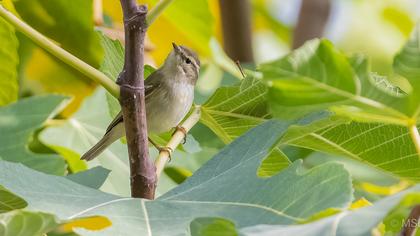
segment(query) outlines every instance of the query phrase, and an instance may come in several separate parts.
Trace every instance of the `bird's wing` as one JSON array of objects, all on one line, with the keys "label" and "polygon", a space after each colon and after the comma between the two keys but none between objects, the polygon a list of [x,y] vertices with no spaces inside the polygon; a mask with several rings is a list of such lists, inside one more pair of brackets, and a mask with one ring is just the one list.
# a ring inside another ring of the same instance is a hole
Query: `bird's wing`
[{"label": "bird's wing", "polygon": [[[162,75],[160,74],[163,73],[159,70],[157,70],[150,74],[144,83],[145,91],[145,100],[146,100],[152,95],[154,91],[161,86],[161,84],[159,80],[160,79]],[[120,111],[107,128],[105,134],[106,134],[111,130],[117,125],[123,121],[122,111]]]}]

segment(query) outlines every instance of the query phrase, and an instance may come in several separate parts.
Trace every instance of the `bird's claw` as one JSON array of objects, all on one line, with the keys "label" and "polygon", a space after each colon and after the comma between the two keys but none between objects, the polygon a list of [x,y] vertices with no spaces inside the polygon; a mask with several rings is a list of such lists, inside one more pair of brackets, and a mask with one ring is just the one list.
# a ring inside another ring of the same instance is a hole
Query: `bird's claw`
[{"label": "bird's claw", "polygon": [[162,152],[167,152],[168,154],[169,161],[171,161],[172,157],[172,155],[173,149],[169,147],[159,147],[157,148],[160,154]]},{"label": "bird's claw", "polygon": [[184,138],[183,139],[182,144],[185,144],[186,143],[187,131],[185,128],[179,125],[173,128],[175,129],[174,132],[173,131],[172,136],[178,131],[182,132],[184,134]]}]

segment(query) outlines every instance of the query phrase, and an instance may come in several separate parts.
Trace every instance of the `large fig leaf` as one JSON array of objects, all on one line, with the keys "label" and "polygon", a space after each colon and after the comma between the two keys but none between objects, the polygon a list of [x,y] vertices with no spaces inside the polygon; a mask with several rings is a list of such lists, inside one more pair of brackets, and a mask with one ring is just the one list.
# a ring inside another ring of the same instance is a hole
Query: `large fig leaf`
[{"label": "large fig leaf", "polygon": [[[260,178],[255,175],[262,160],[276,143],[290,124],[272,121],[259,126],[233,142],[207,163],[183,184],[154,201],[128,198],[122,198],[79,185],[61,177],[46,175],[12,163],[0,162],[0,184],[27,200],[30,210],[37,210],[55,214],[61,219],[100,215],[107,217],[113,222],[112,226],[101,232],[89,232],[89,235],[185,235],[192,220],[199,217],[219,217],[231,220],[240,228],[260,224],[293,224],[302,219],[328,208],[347,208],[352,198],[351,180],[347,171],[340,164],[330,163],[306,171],[299,161],[277,175],[270,178]],[[27,181],[35,178],[38,181]]]}]

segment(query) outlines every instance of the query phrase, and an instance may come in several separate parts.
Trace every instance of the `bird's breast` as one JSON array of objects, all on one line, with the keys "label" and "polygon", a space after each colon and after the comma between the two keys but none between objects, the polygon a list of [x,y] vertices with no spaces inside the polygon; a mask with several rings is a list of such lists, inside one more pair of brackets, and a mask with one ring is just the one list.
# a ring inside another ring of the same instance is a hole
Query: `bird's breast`
[{"label": "bird's breast", "polygon": [[146,101],[146,112],[147,116],[148,128],[149,132],[155,133],[159,134],[168,131],[179,124],[188,112],[193,102],[194,96],[194,88],[191,84],[185,83],[180,83],[178,82],[171,85],[162,86],[162,89],[153,94],[149,100],[150,101]]}]

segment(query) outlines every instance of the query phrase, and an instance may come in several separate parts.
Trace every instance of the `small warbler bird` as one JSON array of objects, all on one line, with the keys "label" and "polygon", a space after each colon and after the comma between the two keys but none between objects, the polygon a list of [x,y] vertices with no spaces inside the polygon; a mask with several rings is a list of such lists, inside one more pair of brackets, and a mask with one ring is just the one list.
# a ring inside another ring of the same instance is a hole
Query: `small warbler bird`
[{"label": "small warbler bird", "polygon": [[[194,88],[199,74],[200,62],[196,53],[189,48],[172,43],[173,49],[168,56],[162,66],[151,74],[145,81],[145,100],[148,132],[158,134],[166,132],[175,127],[186,133],[184,129],[178,125],[188,112],[192,105],[194,97]],[[108,127],[103,138],[82,156],[81,159],[89,161],[96,157],[115,141],[125,136],[125,130],[122,113],[120,112]],[[148,140],[161,151],[165,150],[171,153],[166,147],[159,147],[150,139]]]}]

